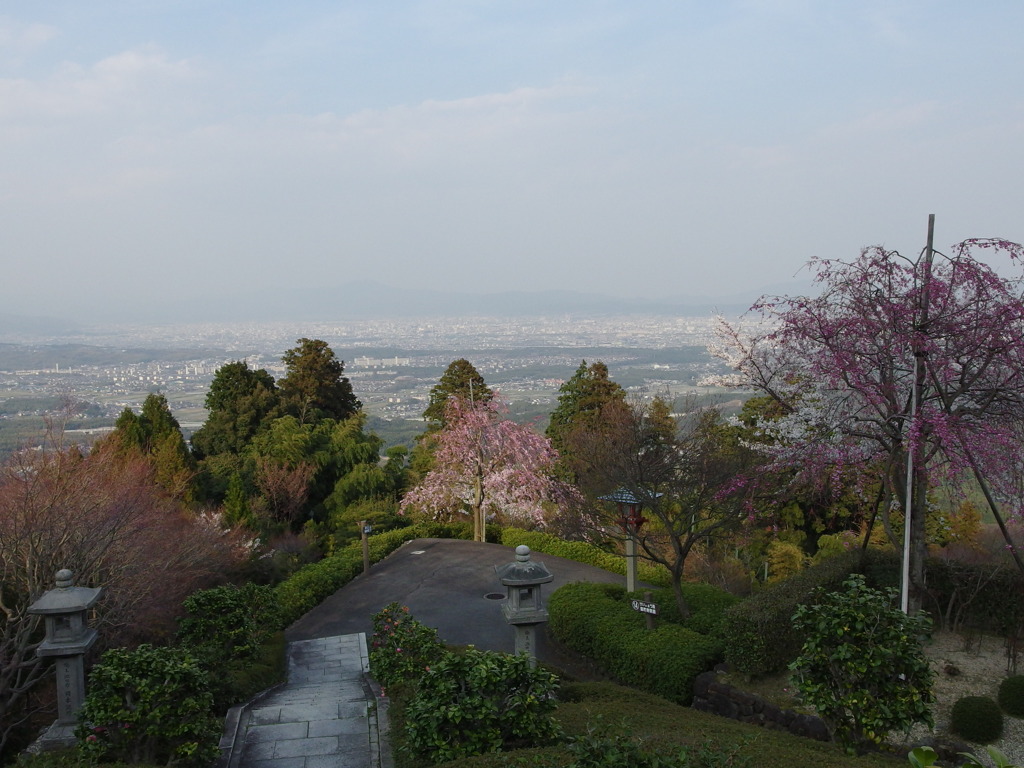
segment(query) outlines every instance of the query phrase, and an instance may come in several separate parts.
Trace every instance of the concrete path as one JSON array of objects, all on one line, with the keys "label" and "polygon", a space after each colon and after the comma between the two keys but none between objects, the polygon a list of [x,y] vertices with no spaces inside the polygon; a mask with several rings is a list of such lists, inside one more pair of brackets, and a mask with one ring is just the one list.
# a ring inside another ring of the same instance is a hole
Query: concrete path
[{"label": "concrete path", "polygon": [[392,764],[387,738],[386,705],[368,679],[368,659],[365,633],[358,633],[317,639],[293,641],[288,644],[288,682],[268,692],[247,706],[237,708],[229,714],[221,743],[222,755],[220,765],[226,768],[386,768]]},{"label": "concrete path", "polygon": [[[442,640],[455,645],[472,644],[481,649],[513,652],[513,633],[500,612],[505,591],[493,569],[515,560],[514,548],[493,544],[454,540],[422,539],[407,543],[299,619],[285,632],[288,643],[288,681],[248,704],[229,713],[222,742],[220,768],[390,768],[392,761],[387,736],[386,702],[368,675],[367,637],[373,632],[371,616],[393,600],[408,606],[413,617],[438,630]],[[544,563],[556,578],[542,589],[543,602],[558,586],[575,581],[622,583],[623,577],[590,566],[535,552],[533,559]],[[539,659],[584,680],[593,673],[576,659],[566,657],[540,632],[536,651]]]}]

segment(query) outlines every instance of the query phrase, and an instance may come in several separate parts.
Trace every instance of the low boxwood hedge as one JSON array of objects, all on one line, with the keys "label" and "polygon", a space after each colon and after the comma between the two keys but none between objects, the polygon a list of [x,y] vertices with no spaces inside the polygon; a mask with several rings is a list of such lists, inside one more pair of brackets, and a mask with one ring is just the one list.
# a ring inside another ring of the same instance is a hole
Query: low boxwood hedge
[{"label": "low boxwood hedge", "polygon": [[548,600],[549,628],[555,638],[568,648],[595,661],[607,675],[621,682],[683,704],[690,703],[695,676],[713,667],[720,657],[721,645],[719,641],[677,624],[662,620],[653,631],[647,629],[644,616],[631,609],[620,586],[576,583],[564,586],[553,593]]}]

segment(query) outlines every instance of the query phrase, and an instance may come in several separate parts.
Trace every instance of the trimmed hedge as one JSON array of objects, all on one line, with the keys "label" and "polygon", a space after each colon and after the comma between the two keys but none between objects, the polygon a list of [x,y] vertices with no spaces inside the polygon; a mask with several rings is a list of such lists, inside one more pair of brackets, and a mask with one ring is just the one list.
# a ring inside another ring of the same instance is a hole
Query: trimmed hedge
[{"label": "trimmed hedge", "polygon": [[[614,573],[625,575],[626,569],[624,556],[607,552],[596,546],[585,542],[564,540],[550,534],[539,531],[531,531],[515,528],[504,528],[500,534],[500,544],[513,547],[524,543],[533,551],[560,557],[601,568]],[[643,561],[638,558],[638,580],[657,586],[666,587],[671,586],[671,574],[662,566]]]},{"label": "trimmed hedge", "polygon": [[[281,613],[281,628],[288,626],[360,574],[363,567],[361,542],[357,541],[347,546],[335,554],[301,568],[275,588],[275,594]],[[368,545],[371,562],[378,562],[407,542],[420,538],[472,539],[472,530],[469,524],[418,523],[407,527],[384,532],[369,537]],[[489,526],[487,532],[487,540],[496,540],[498,536],[497,530]]]},{"label": "trimmed hedge", "polygon": [[630,609],[621,586],[574,582],[557,590],[548,599],[549,628],[555,638],[566,647],[595,661],[607,675],[621,682],[681,704],[690,704],[695,676],[713,667],[720,657],[720,642],[679,625],[661,621],[654,631],[647,630],[644,616]]},{"label": "trimmed hedge", "polygon": [[869,549],[863,553],[857,550],[833,557],[806,569],[786,580],[766,587],[756,595],[727,609],[722,627],[725,659],[735,672],[753,678],[784,670],[799,653],[805,638],[793,625],[792,616],[800,604],[813,604],[815,591],[820,587],[823,593],[836,591],[850,573],[863,573],[870,587],[883,588],[899,585],[899,558],[895,553]]},{"label": "trimmed hedge", "polygon": [[682,588],[683,596],[690,611],[690,617],[684,620],[680,615],[673,588],[666,588],[655,591],[652,596],[653,602],[658,605],[659,619],[681,625],[698,633],[719,638],[723,632],[726,610],[743,600],[739,597],[713,585],[701,583],[683,583]]}]

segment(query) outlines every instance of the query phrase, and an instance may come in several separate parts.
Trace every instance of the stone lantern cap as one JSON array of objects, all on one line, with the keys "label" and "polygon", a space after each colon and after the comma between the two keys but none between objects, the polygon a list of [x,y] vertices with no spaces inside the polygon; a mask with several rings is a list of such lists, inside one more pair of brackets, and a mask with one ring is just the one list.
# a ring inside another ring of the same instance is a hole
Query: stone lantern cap
[{"label": "stone lantern cap", "polygon": [[530,548],[525,545],[519,545],[516,549],[516,561],[500,566],[494,566],[501,583],[506,586],[531,586],[551,582],[554,576],[543,563],[533,562],[530,558]]},{"label": "stone lantern cap", "polygon": [[52,589],[46,592],[27,609],[29,613],[45,615],[68,614],[87,610],[95,604],[101,595],[102,588],[73,587],[73,575],[70,570],[62,569],[56,573],[56,589]]},{"label": "stone lantern cap", "polygon": [[38,656],[50,656],[65,657],[83,654],[92,646],[97,636],[96,630],[86,626],[86,611],[96,603],[102,592],[102,588],[74,587],[72,571],[63,569],[57,573],[56,588],[46,592],[27,609],[29,613],[43,616],[45,621],[45,638],[38,646],[36,652]]}]

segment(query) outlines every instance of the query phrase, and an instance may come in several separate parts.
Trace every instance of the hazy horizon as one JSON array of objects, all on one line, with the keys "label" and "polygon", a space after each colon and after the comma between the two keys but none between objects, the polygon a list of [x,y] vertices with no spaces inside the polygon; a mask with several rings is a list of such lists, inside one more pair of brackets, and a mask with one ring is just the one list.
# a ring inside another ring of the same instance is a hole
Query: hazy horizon
[{"label": "hazy horizon", "polygon": [[299,313],[310,296],[369,279],[401,291],[479,294],[570,290],[632,302],[756,295],[766,286],[807,278],[801,268],[813,257],[853,259],[862,247],[878,244],[912,255],[923,247],[928,213],[937,214],[936,245],[943,250],[964,238],[994,236],[1024,242],[1017,181],[1024,164],[1024,54],[1018,40],[1024,5],[1006,0],[975,4],[913,0],[816,3],[799,0],[757,0],[483,4],[464,0],[224,2],[13,2],[0,14],[0,250],[5,258],[0,307],[5,314],[83,317],[180,318],[249,301]]}]

